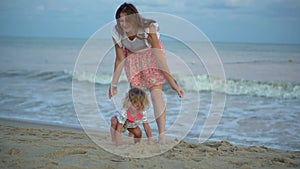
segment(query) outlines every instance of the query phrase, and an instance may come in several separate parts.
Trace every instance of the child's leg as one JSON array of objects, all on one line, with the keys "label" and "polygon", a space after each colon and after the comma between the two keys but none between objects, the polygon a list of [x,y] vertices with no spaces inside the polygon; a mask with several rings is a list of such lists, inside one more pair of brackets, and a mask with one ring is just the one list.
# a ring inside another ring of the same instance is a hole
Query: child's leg
[{"label": "child's leg", "polygon": [[134,142],[137,143],[141,141],[142,136],[142,132],[140,128],[138,127],[134,128],[128,128],[128,131],[134,135]]},{"label": "child's leg", "polygon": [[118,121],[116,116],[113,116],[111,119],[111,128],[110,129],[112,141],[114,144],[116,141],[116,137],[117,129]]},{"label": "child's leg", "polygon": [[133,139],[134,135],[130,132],[129,133],[129,137],[132,137]]}]

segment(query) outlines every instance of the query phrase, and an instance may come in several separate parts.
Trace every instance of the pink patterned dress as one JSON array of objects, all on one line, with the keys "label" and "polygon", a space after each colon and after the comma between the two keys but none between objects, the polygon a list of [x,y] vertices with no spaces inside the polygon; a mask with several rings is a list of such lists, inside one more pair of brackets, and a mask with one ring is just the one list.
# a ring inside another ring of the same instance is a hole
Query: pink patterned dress
[{"label": "pink patterned dress", "polygon": [[[131,87],[135,87],[140,88],[144,90],[149,89],[154,86],[165,84],[166,80],[162,70],[159,68],[157,59],[155,55],[153,54],[151,45],[148,43],[147,39],[142,39],[135,38],[134,40],[130,40],[127,36],[122,38],[118,35],[116,31],[113,33],[113,37],[120,47],[123,47],[124,53],[126,58],[125,61],[125,69],[126,75]],[[164,57],[160,59],[166,61],[165,55],[157,57]],[[160,41],[161,50],[164,50],[161,42]],[[157,50],[159,49],[154,49]]]},{"label": "pink patterned dress", "polygon": [[[140,52],[136,52],[128,54],[125,61],[125,70],[127,78],[130,83],[131,87],[136,87],[144,89],[150,89],[151,87],[164,84],[166,81],[162,71],[158,66],[156,56],[153,55],[152,50],[153,49],[149,48],[144,51]],[[124,52],[127,53],[129,52]]]}]

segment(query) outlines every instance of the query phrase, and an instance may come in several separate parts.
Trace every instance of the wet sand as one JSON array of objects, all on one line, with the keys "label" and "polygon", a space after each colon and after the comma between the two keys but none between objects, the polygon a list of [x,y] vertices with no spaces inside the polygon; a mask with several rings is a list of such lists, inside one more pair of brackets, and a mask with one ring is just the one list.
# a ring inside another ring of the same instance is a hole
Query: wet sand
[{"label": "wet sand", "polygon": [[[173,168],[197,168],[201,169],[238,168],[244,169],[261,168],[300,168],[300,151],[287,151],[272,149],[263,146],[241,147],[236,146],[224,141],[219,142],[193,143],[188,143],[181,141],[178,144],[167,151],[151,157],[143,158],[133,158],[116,155],[103,149],[95,143],[80,129],[24,122],[0,119],[0,168],[10,168],[14,169],[23,168],[70,168],[74,169],[78,168],[117,169],[160,168],[166,169]],[[161,146],[156,143],[152,145],[147,145],[143,143],[136,145],[125,141],[123,145],[117,149],[127,148],[139,150],[141,154],[154,151]],[[104,140],[110,138],[106,137]]]}]

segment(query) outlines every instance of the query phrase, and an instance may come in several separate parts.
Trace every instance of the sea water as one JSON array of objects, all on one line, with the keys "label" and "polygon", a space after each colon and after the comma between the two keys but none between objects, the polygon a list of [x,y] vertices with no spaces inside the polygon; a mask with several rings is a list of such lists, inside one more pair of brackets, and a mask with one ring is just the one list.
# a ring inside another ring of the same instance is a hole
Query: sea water
[{"label": "sea water", "polygon": [[[207,73],[204,65],[187,46],[177,42],[167,40],[163,41],[167,54],[168,63],[175,78],[185,91],[187,96],[199,92],[200,104],[195,121],[193,121],[191,130],[186,134],[185,141],[198,142],[200,133],[209,111],[213,92],[220,92],[226,95],[224,111],[216,129],[207,141],[218,141],[225,140],[237,145],[246,146],[256,145],[288,150],[300,150],[300,122],[300,45],[278,44],[225,43],[212,43],[220,58],[226,78],[225,90],[215,91],[211,87],[211,78]],[[75,70],[79,55],[83,54],[82,49],[88,39],[38,38],[13,38],[1,37],[0,42],[0,118],[23,120],[34,122],[45,123],[76,127],[80,127],[77,111],[74,106],[74,93],[72,82],[79,83],[83,86],[93,84],[95,88],[95,97],[99,111],[90,111],[88,104],[90,100],[81,98],[82,109],[86,112],[87,120],[101,118],[105,119],[105,124],[98,124],[90,127],[108,126],[110,118],[117,109],[116,102],[122,97],[129,86],[125,76],[121,76],[120,82],[119,99],[108,99],[108,89],[111,81],[114,59],[114,51],[112,46],[107,51],[104,58],[97,63],[97,72],[87,70],[94,65],[88,62],[80,63],[87,67],[86,71]],[[178,106],[181,101],[176,94],[168,85],[164,85],[164,95],[167,106],[167,129],[177,120],[178,112],[182,107]],[[174,61],[170,53],[175,55],[194,73],[186,74],[179,74],[185,68]],[[150,108],[149,115],[150,125],[155,135],[157,128],[153,115],[153,109]],[[109,40],[103,40],[98,43],[105,43],[113,43]],[[192,98],[186,97],[184,101],[193,102]],[[196,86],[191,86],[191,78],[196,82]],[[100,57],[102,53],[95,53],[93,57]],[[196,45],[202,45],[196,42],[192,42]],[[185,116],[190,116],[187,112]]]}]

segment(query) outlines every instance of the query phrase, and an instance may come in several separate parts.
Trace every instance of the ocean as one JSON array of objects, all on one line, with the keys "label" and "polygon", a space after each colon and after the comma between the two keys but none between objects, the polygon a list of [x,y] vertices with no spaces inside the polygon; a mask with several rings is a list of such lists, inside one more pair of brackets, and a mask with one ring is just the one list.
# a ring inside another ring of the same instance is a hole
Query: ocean
[{"label": "ocean", "polygon": [[[215,67],[223,71],[226,78],[226,83],[220,83],[223,89],[213,88],[211,84],[218,81],[213,80],[205,63],[201,63],[201,55],[197,58],[190,48],[180,42],[165,40],[164,44],[169,66],[175,78],[185,91],[186,97],[180,100],[168,85],[164,85],[164,94],[167,111],[167,130],[175,126],[177,131],[184,130],[183,139],[192,142],[198,142],[205,122],[208,117],[215,93],[223,97],[224,106],[219,114],[221,118],[215,121],[216,128],[206,141],[228,141],[236,145],[245,146],[263,146],[285,150],[300,150],[300,53],[300,45],[284,44],[227,43],[215,42],[213,46],[218,54],[223,67]],[[0,118],[11,119],[79,128],[88,123],[89,128],[99,128],[104,132],[108,132],[109,120],[116,110],[120,109],[120,103],[125,92],[129,87],[124,74],[120,78],[119,93],[112,101],[108,97],[108,89],[112,75],[114,59],[114,51],[111,40],[99,40],[99,46],[92,46],[91,49],[101,48],[101,44],[110,44],[111,48],[105,49],[106,53],[102,59],[98,59],[104,54],[96,51],[91,56],[98,62],[91,61],[83,49],[88,39],[48,38],[34,38],[0,37],[0,44]],[[153,114],[153,110],[150,106],[148,117],[153,133],[157,135],[157,129]],[[196,105],[197,110],[189,109],[190,104]],[[92,100],[88,94],[91,90],[93,94]],[[190,42],[194,45],[201,45],[201,43]],[[76,95],[77,91],[86,95]],[[98,109],[93,109],[92,103]],[[191,119],[187,125],[179,122],[187,123]],[[172,135],[176,137],[176,131]]]}]

